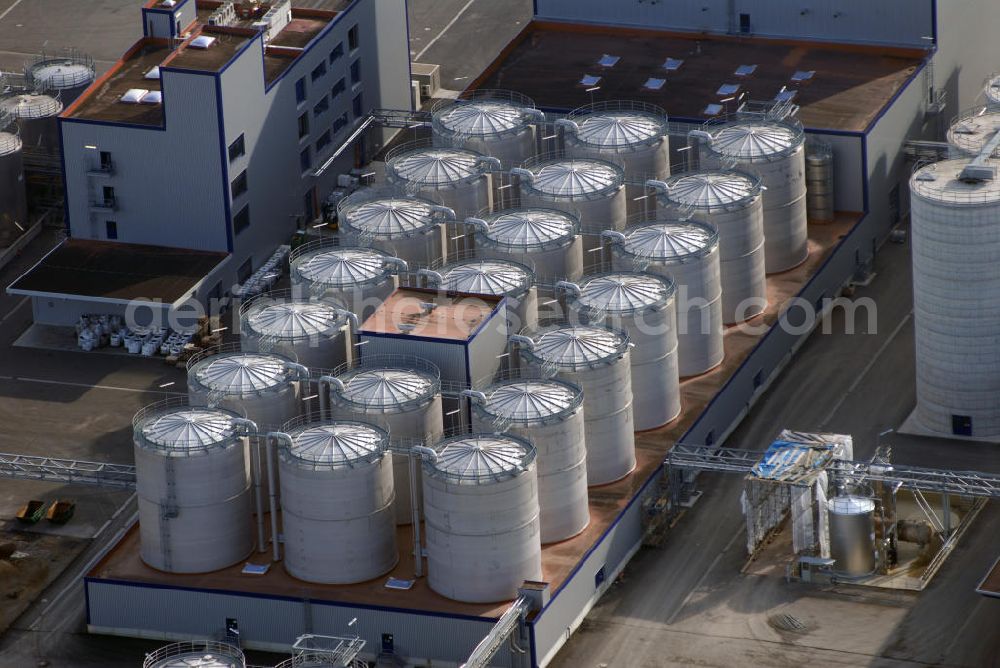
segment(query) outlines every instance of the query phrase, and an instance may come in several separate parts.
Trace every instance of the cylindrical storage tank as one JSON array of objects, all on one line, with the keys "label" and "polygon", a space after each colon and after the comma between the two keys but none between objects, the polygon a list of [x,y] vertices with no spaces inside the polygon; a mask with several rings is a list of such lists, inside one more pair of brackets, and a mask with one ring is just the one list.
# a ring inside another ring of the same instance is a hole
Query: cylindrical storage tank
[{"label": "cylindrical storage tank", "polygon": [[1000,108],[1000,75],[993,75],[988,80],[984,88],[984,96],[988,107],[992,109]]},{"label": "cylindrical storage tank", "polygon": [[290,255],[290,276],[293,292],[296,296],[320,298],[343,304],[363,322],[398,286],[398,272],[406,268],[405,262],[372,248],[340,246],[333,245],[327,241],[317,241],[296,248]]},{"label": "cylindrical storage tank", "polygon": [[875,569],[874,502],[868,498],[852,496],[834,497],[828,501],[830,544],[830,556],[836,562],[833,566],[833,571],[852,577],[870,575]]},{"label": "cylindrical storage tank", "polygon": [[159,570],[176,573],[204,573],[228,567],[244,559],[252,549],[252,494],[249,450],[245,421],[233,412],[221,409],[192,407],[178,402],[167,402],[147,407],[135,416],[133,424],[141,558],[148,565]]},{"label": "cylindrical storage tank", "polygon": [[26,230],[29,226],[27,216],[26,184],[24,178],[22,145],[18,136],[13,132],[0,131],[0,248],[9,246],[22,232],[17,225]]},{"label": "cylindrical storage tank", "polygon": [[831,145],[824,142],[815,142],[808,145],[805,159],[806,169],[807,215],[808,220],[816,222],[832,222],[835,218],[834,163],[834,154]]},{"label": "cylindrical storage tank", "polygon": [[704,128],[711,134],[711,141],[701,144],[703,166],[714,169],[734,167],[757,176],[766,190],[762,196],[764,227],[766,272],[770,274],[788,270],[804,262],[808,255],[808,239],[805,170],[804,132],[798,124],[785,121],[759,120],[749,120],[715,126],[708,125]]},{"label": "cylindrical storage tank", "polygon": [[[1000,217],[1000,179],[974,180],[960,177],[969,160],[963,159],[936,163],[917,170],[910,181],[912,236],[917,418],[924,427],[938,433],[977,436],[997,436],[1000,432],[1000,349],[996,339],[1000,326],[1000,276],[1000,237],[997,233],[997,221]],[[988,159],[985,166],[1000,170],[1000,160]]]},{"label": "cylindrical storage tank", "polygon": [[386,189],[359,190],[338,203],[338,219],[341,232],[354,237],[358,245],[372,247],[404,260],[412,267],[429,267],[444,260],[447,256],[447,234],[444,221],[454,220],[455,214],[452,210],[424,199],[391,192]]},{"label": "cylindrical storage tank", "polygon": [[390,184],[408,194],[421,196],[451,209],[459,216],[465,217],[492,206],[492,172],[500,169],[499,161],[471,150],[456,148],[437,148],[418,142],[404,145],[388,153],[386,157],[386,177]]},{"label": "cylindrical storage tank", "polygon": [[478,253],[484,257],[509,260],[536,267],[538,278],[576,281],[583,275],[583,246],[578,218],[573,214],[555,209],[537,208],[507,210],[469,221],[476,223],[475,245]]},{"label": "cylindrical storage tank", "polygon": [[506,433],[520,437],[535,445],[537,452],[538,495],[540,510],[541,544],[547,544],[567,539],[580,533],[590,521],[587,487],[585,425],[582,390],[575,385],[554,379],[526,379],[505,380],[483,390],[484,400],[473,403],[473,432],[490,433],[501,429]]},{"label": "cylindrical storage tank", "polygon": [[947,132],[947,140],[958,156],[977,156],[1000,129],[1000,107],[994,108],[979,108],[963,112],[952,122]]},{"label": "cylindrical storage tank", "polygon": [[433,447],[437,457],[423,457],[423,475],[426,545],[428,564],[428,584],[434,591],[450,599],[471,603],[490,603],[513,599],[524,580],[538,581],[542,576],[538,489],[535,465],[536,449],[525,440],[507,435],[475,434],[446,439]]},{"label": "cylindrical storage tank", "polygon": [[282,442],[278,453],[281,487],[285,569],[294,577],[309,582],[328,584],[350,584],[373,579],[391,570],[398,561],[393,503],[394,497],[392,454],[388,450],[388,432],[370,424],[351,421],[295,422],[284,429],[291,440]]},{"label": "cylindrical storage tank", "polygon": [[[396,494],[395,513],[397,525],[407,525],[412,523],[412,499],[409,450],[414,444],[433,444],[442,438],[444,431],[439,369],[425,360],[400,356],[370,356],[361,359],[360,364],[342,374],[338,377],[343,386],[334,385],[330,386],[331,416],[337,419],[356,420],[375,424],[387,430],[394,453],[393,464]],[[421,488],[418,465],[415,489],[419,507]]]},{"label": "cylindrical storage tank", "polygon": [[93,59],[87,55],[73,51],[61,57],[43,55],[25,69],[26,78],[36,90],[56,91],[63,104],[68,106],[95,81],[95,69]]},{"label": "cylindrical storage tank", "polygon": [[[621,230],[626,226],[627,213],[623,171],[621,167],[605,160],[593,158],[551,158],[526,161],[524,167],[512,171],[519,177],[520,205],[527,208],[540,207],[557,209],[578,215],[584,237],[583,244],[584,253],[601,246],[600,231],[607,229]],[[589,256],[584,255],[585,261],[591,265]]]},{"label": "cylindrical storage tank", "polygon": [[626,332],[633,346],[630,355],[634,426],[635,431],[654,429],[672,421],[681,412],[675,288],[671,279],[648,273],[614,272],[590,277],[569,293],[567,299],[568,307],[583,320],[602,322]]},{"label": "cylindrical storage tank", "polygon": [[678,175],[667,180],[666,189],[660,191],[659,204],[666,210],[715,227],[719,235],[719,256],[722,297],[722,315],[724,324],[741,322],[762,313],[767,304],[764,223],[760,182],[754,175],[733,171],[701,171]]},{"label": "cylindrical storage tank", "polygon": [[719,257],[719,234],[711,225],[693,221],[663,221],[628,228],[621,239],[612,244],[612,263],[615,271],[645,271],[671,278],[677,289],[677,328],[679,371],[681,378],[701,374],[719,365],[724,358],[721,275]]},{"label": "cylindrical storage tank", "polygon": [[142,665],[145,668],[245,668],[246,664],[243,652],[236,646],[231,644],[213,641],[188,641],[168,645],[146,655]]},{"label": "cylindrical storage tank", "polygon": [[629,345],[627,333],[596,325],[564,325],[533,337],[531,346],[520,348],[521,357],[530,365],[546,373],[553,370],[558,377],[580,387],[584,393],[585,437],[587,449],[587,485],[594,486],[614,482],[628,475],[636,467]]},{"label": "cylindrical storage tank", "polygon": [[274,352],[285,356],[311,369],[334,369],[349,362],[353,351],[349,313],[329,302],[292,297],[289,292],[263,294],[243,303],[240,308],[241,348],[248,352]]},{"label": "cylindrical storage tank", "polygon": [[14,94],[0,100],[0,114],[6,113],[17,119],[22,144],[26,150],[40,150],[50,153],[59,153],[61,146],[58,118],[64,106],[56,96],[37,93]]},{"label": "cylindrical storage tank", "polygon": [[[639,184],[648,179],[666,179],[670,173],[668,116],[662,108],[646,103],[631,101],[607,101],[580,107],[569,114],[564,121],[556,121],[562,127],[566,156],[573,158],[599,158],[621,165],[626,178]],[[645,211],[645,199],[635,199],[645,195],[643,185],[630,185],[626,187],[627,207],[631,212]]]},{"label": "cylindrical storage tank", "polygon": [[536,329],[538,322],[538,308],[537,293],[534,283],[534,273],[528,266],[511,260],[497,259],[472,259],[441,267],[435,274],[430,276],[431,287],[444,291],[495,296],[506,296],[509,331],[515,332]]},{"label": "cylindrical storage tank", "polygon": [[529,98],[513,91],[479,90],[467,96],[443,102],[434,109],[432,124],[434,145],[467,149],[499,159],[504,168],[515,167],[536,154],[536,124],[544,120],[544,116]]}]

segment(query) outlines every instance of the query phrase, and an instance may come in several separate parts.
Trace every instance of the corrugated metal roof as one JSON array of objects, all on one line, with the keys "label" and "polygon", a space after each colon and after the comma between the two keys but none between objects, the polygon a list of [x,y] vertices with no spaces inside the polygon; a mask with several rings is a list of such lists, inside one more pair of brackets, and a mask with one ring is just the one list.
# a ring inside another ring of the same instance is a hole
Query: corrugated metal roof
[{"label": "corrugated metal roof", "polygon": [[381,239],[392,239],[424,232],[438,224],[433,214],[432,204],[418,199],[408,198],[388,198],[369,201],[347,209],[341,215],[346,228]]},{"label": "corrugated metal roof", "polygon": [[410,370],[398,369],[373,369],[357,373],[345,381],[344,399],[369,406],[386,408],[406,403],[429,396],[435,389],[435,380],[423,374]]},{"label": "corrugated metal roof", "polygon": [[604,361],[618,356],[627,349],[627,336],[606,328],[590,326],[565,326],[542,334],[535,339],[531,353],[540,360],[562,367],[574,368]]},{"label": "corrugated metal roof", "polygon": [[409,152],[391,161],[389,167],[396,176],[407,181],[429,185],[447,184],[461,181],[481,174],[480,165],[480,157],[475,152],[448,148],[427,148]]},{"label": "corrugated metal roof", "polygon": [[142,435],[153,444],[181,450],[201,448],[228,440],[234,433],[234,418],[227,412],[204,408],[186,408],[160,414],[144,424],[141,431]]},{"label": "corrugated metal roof", "polygon": [[479,100],[470,102],[457,102],[438,113],[438,120],[444,128],[456,134],[474,136],[487,136],[500,134],[518,129],[526,124],[521,108],[508,102],[496,100]]},{"label": "corrugated metal roof", "polygon": [[581,293],[576,299],[580,305],[590,308],[615,313],[633,313],[654,306],[662,305],[669,300],[674,291],[673,283],[651,274],[624,272],[617,272],[594,277],[581,285]]},{"label": "corrugated metal roof", "polygon": [[289,455],[303,462],[313,465],[325,465],[333,468],[349,466],[358,463],[369,462],[379,458],[385,450],[389,438],[386,432],[373,426],[358,422],[342,421],[305,426],[301,431],[291,434],[292,444],[288,451]]},{"label": "corrugated metal roof", "polygon": [[286,302],[270,304],[249,314],[247,322],[252,330],[263,335],[276,337],[280,339],[296,339],[325,334],[342,324],[345,319],[329,304],[317,302]]},{"label": "corrugated metal roof", "polygon": [[480,483],[496,482],[517,476],[530,464],[534,456],[534,448],[525,441],[508,436],[479,434],[448,439],[435,446],[437,457],[431,466],[432,471],[459,482]]},{"label": "corrugated metal roof", "polygon": [[687,222],[667,222],[640,226],[626,232],[626,239],[623,250],[628,253],[636,256],[661,260],[679,260],[708,252],[718,244],[718,232],[705,225],[691,221]]},{"label": "corrugated metal roof", "polygon": [[542,420],[563,414],[575,408],[580,403],[581,393],[566,383],[554,380],[514,380],[497,386],[486,392],[487,402],[483,408],[489,413],[518,422],[529,422]]},{"label": "corrugated metal roof", "polygon": [[474,260],[443,268],[442,273],[443,280],[439,288],[450,291],[500,296],[499,295],[519,294],[530,288],[532,281],[532,274],[525,266],[516,263],[500,260]]},{"label": "corrugated metal roof", "polygon": [[343,248],[323,251],[302,259],[296,266],[297,273],[307,280],[334,286],[347,286],[366,282],[385,275],[388,270],[385,265],[385,255],[372,249],[354,248]]},{"label": "corrugated metal roof", "polygon": [[576,119],[579,129],[577,139],[591,145],[610,148],[623,148],[647,142],[655,138],[661,137],[664,131],[664,122],[650,115],[637,112],[598,112]]},{"label": "corrugated metal roof", "polygon": [[489,221],[489,231],[485,236],[491,241],[509,247],[529,247],[549,245],[560,245],[573,241],[578,231],[578,222],[568,214],[552,209],[523,209],[502,214]]},{"label": "corrugated metal roof", "polygon": [[682,175],[669,179],[667,197],[670,201],[680,205],[694,207],[709,211],[728,208],[753,199],[760,191],[758,182],[739,172],[699,172],[687,175]]},{"label": "corrugated metal roof", "polygon": [[534,174],[530,184],[531,188],[546,194],[561,196],[576,196],[592,194],[613,189],[622,184],[623,175],[620,169],[614,165],[603,161],[584,159],[568,159],[548,163],[532,170]]},{"label": "corrugated metal roof", "polygon": [[238,353],[211,357],[198,364],[194,371],[196,380],[211,390],[231,394],[264,390],[282,384],[288,378],[288,371],[285,361],[280,357],[274,355],[251,353]]},{"label": "corrugated metal roof", "polygon": [[713,133],[712,150],[725,156],[746,159],[763,158],[783,153],[801,144],[803,140],[802,134],[789,126],[777,122],[757,121],[749,121],[726,126]]}]

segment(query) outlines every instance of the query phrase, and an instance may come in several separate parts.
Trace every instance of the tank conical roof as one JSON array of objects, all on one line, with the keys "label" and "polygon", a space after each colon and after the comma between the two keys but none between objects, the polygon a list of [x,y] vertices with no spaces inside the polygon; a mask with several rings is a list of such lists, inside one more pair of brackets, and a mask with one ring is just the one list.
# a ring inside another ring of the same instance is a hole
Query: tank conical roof
[{"label": "tank conical roof", "polygon": [[0,111],[6,111],[15,118],[24,119],[42,118],[56,115],[62,111],[63,105],[57,98],[42,94],[25,93],[10,96],[0,99]]},{"label": "tank conical roof", "polygon": [[[977,155],[1000,129],[1000,111],[988,111],[984,109],[981,113],[971,114],[961,118],[951,125],[947,134],[947,140],[953,146],[968,154]],[[994,152],[995,157],[998,152]]]},{"label": "tank conical roof", "polygon": [[853,496],[840,496],[829,499],[828,506],[830,512],[840,515],[855,515],[873,512],[875,504],[871,499],[863,497]]},{"label": "tank conical roof", "polygon": [[[969,158],[943,161],[924,166],[916,171],[910,180],[910,189],[913,196],[936,203],[970,206],[995,206],[1000,200],[1000,180],[967,181],[960,178],[962,171],[969,163]],[[987,160],[987,165],[1000,170],[1000,159],[991,158]]]},{"label": "tank conical roof", "polygon": [[290,434],[293,443],[288,449],[288,455],[304,463],[338,468],[372,461],[379,458],[385,450],[389,438],[385,431],[374,426],[359,422],[345,421],[308,425]]},{"label": "tank conical roof", "polygon": [[64,59],[52,59],[35,64],[31,69],[31,77],[45,89],[62,89],[75,88],[93,82],[95,74],[93,68],[82,62],[68,62]]},{"label": "tank conical roof", "polygon": [[625,252],[636,256],[658,260],[679,260],[698,256],[711,251],[718,243],[718,234],[714,229],[703,224],[691,221],[654,223],[637,227],[625,232],[626,238],[623,248]]},{"label": "tank conical roof", "polygon": [[530,352],[535,357],[545,362],[554,364],[559,367],[575,369],[592,365],[620,356],[627,349],[628,339],[625,334],[607,328],[592,326],[565,326],[544,333],[534,339],[534,344]]},{"label": "tank conical roof", "polygon": [[486,391],[487,403],[482,407],[487,413],[518,422],[531,422],[543,420],[568,413],[582,402],[582,393],[576,388],[566,383],[551,379],[512,380],[493,387]]},{"label": "tank conical roof", "polygon": [[350,402],[376,408],[390,408],[429,397],[436,392],[436,380],[428,375],[414,370],[385,368],[360,371],[344,381],[344,390],[341,396]]},{"label": "tank conical roof", "polygon": [[524,127],[525,121],[521,108],[511,103],[499,100],[477,100],[468,102],[457,102],[438,112],[437,119],[443,128],[455,134],[473,136],[487,136],[501,134]]},{"label": "tank conical roof", "polygon": [[661,137],[664,133],[664,121],[649,114],[634,112],[622,111],[618,112],[597,112],[575,119],[579,128],[576,138],[581,141],[594,146],[613,148],[623,148],[648,142],[653,139]]},{"label": "tank conical roof", "polygon": [[373,249],[357,248],[340,248],[321,251],[304,257],[296,263],[296,271],[302,277],[310,281],[333,286],[349,286],[367,282],[385,276],[388,270],[385,263],[386,255]]},{"label": "tank conical roof", "polygon": [[22,143],[20,139],[16,134],[0,131],[0,156],[9,155],[22,149]]},{"label": "tank conical roof", "polygon": [[531,271],[517,263],[501,260],[473,260],[446,267],[441,271],[443,280],[439,288],[449,291],[498,296],[521,293],[530,288],[532,280]]},{"label": "tank conical roof", "polygon": [[147,664],[148,668],[240,668],[245,664],[241,661],[209,652],[191,652],[178,654],[159,662]]},{"label": "tank conical roof", "polygon": [[420,233],[429,230],[437,224],[431,203],[419,199],[398,197],[377,199],[361,203],[355,206],[348,206],[341,214],[344,226],[359,233],[370,235],[379,239],[393,239]]},{"label": "tank conical roof", "polygon": [[493,218],[489,223],[489,229],[485,236],[489,241],[510,248],[529,248],[541,246],[560,245],[572,242],[579,229],[579,222],[568,214],[552,209],[521,209],[503,213]]},{"label": "tank conical roof", "polygon": [[527,441],[509,436],[488,434],[478,434],[447,439],[434,447],[437,454],[436,461],[429,465],[433,474],[437,474],[460,483],[479,484],[502,481],[517,476],[529,466],[535,457],[535,449]]},{"label": "tank conical roof", "polygon": [[231,394],[260,391],[282,384],[289,377],[285,359],[275,355],[251,353],[237,353],[209,357],[197,364],[193,370],[196,380],[211,390]]},{"label": "tank conical roof", "polygon": [[545,194],[567,197],[598,194],[618,187],[622,182],[623,176],[620,168],[611,163],[599,160],[585,159],[565,159],[544,164],[531,170],[534,174],[529,187]]},{"label": "tank conical roof", "polygon": [[633,313],[645,309],[666,304],[675,291],[672,281],[650,274],[633,272],[615,272],[594,277],[581,285],[581,294],[575,299],[579,304],[588,308],[614,313]]},{"label": "tank conical roof", "polygon": [[675,176],[668,181],[667,197],[670,201],[683,206],[688,206],[709,211],[724,210],[753,199],[760,193],[759,183],[748,176],[737,172],[700,172],[691,174]]},{"label": "tank conical roof", "polygon": [[299,301],[268,304],[256,310],[251,310],[246,322],[252,330],[263,335],[284,339],[298,339],[325,334],[343,323],[344,317],[333,307],[328,304],[317,302]]},{"label": "tank conical roof", "polygon": [[791,127],[782,123],[767,121],[747,121],[726,126],[713,133],[712,150],[725,156],[749,160],[780,155],[800,145],[803,140],[802,133]]},{"label": "tank conical roof", "polygon": [[234,416],[227,412],[213,409],[190,407],[161,413],[147,420],[141,427],[141,433],[145,439],[154,444],[165,448],[180,450],[198,449],[229,440],[234,434],[235,427]]},{"label": "tank conical roof", "polygon": [[472,151],[450,148],[427,148],[411,151],[391,160],[389,167],[396,176],[407,181],[425,185],[440,185],[458,182],[480,174],[480,156]]}]

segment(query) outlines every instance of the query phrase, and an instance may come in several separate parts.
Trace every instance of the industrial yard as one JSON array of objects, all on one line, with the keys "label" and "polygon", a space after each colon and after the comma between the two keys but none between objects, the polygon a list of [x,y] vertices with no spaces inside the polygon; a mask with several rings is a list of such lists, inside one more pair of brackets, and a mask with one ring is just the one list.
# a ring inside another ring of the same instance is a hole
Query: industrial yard
[{"label": "industrial yard", "polygon": [[[1000,470],[991,294],[969,286],[992,285],[1000,77],[968,54],[1000,12],[983,7],[979,25],[948,2],[916,2],[906,20],[891,26],[861,0],[822,0],[837,21],[781,6],[748,10],[710,0],[700,9],[607,10],[601,3],[366,0],[246,3],[203,0],[98,1],[105,39],[89,46],[78,35],[95,10],[48,21],[44,4],[7,0],[0,8],[0,126],[13,188],[0,215],[0,385],[0,522],[0,665],[169,666],[207,661],[226,666],[491,666],[882,665],[991,666],[1000,654],[995,596]],[[153,188],[148,155],[186,162],[169,187]],[[42,54],[50,42],[74,47],[62,61]]]}]

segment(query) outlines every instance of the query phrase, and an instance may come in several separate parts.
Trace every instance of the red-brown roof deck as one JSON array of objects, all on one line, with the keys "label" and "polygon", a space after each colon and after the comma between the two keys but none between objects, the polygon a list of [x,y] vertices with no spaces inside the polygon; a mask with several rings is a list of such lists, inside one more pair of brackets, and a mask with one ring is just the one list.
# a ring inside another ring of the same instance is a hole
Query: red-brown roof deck
[{"label": "red-brown roof deck", "polygon": [[417,288],[399,288],[386,298],[380,306],[360,325],[359,334],[400,334],[404,327],[409,335],[459,341],[467,341],[494,312],[502,298],[498,297],[457,293],[442,293],[436,290]]},{"label": "red-brown roof deck", "polygon": [[[532,21],[469,88],[514,90],[533,99],[540,108],[569,110],[598,100],[637,100],[664,107],[672,118],[705,119],[707,105],[746,93],[751,100],[772,100],[782,89],[798,91],[793,101],[801,107],[798,117],[807,128],[863,132],[916,71],[927,54],[921,50],[646,30]],[[599,90],[589,92],[580,82],[584,75],[600,76]],[[621,58],[613,67],[604,68],[597,63],[605,53]],[[740,77],[734,74],[739,65],[757,65],[752,75]],[[666,79],[659,91],[643,88],[649,78]],[[809,80],[797,84],[790,79],[797,72],[816,72]],[[719,88],[725,84],[741,85],[736,94],[719,94]],[[669,72],[663,67],[668,58],[684,61],[678,69]],[[727,111],[735,111],[735,100],[729,100]]]}]

